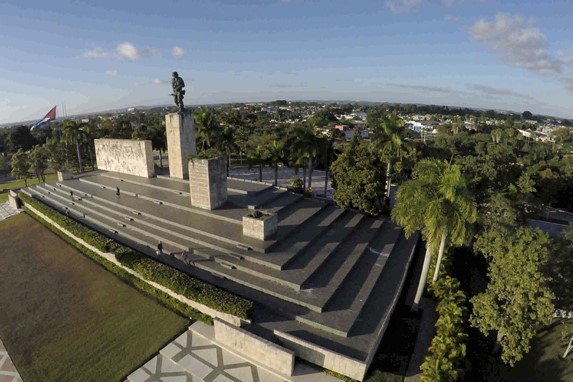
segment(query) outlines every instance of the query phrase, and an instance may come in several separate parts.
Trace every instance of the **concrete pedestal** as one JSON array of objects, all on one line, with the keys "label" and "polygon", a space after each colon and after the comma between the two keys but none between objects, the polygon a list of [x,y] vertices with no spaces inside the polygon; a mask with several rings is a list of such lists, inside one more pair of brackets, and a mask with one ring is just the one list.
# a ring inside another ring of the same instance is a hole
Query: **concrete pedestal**
[{"label": "concrete pedestal", "polygon": [[276,232],[278,228],[278,218],[277,214],[271,214],[258,211],[253,212],[253,213],[243,217],[242,221],[243,225],[243,235],[264,241],[272,237]]},{"label": "concrete pedestal", "polygon": [[189,162],[189,177],[191,201],[192,206],[208,210],[213,210],[223,205],[227,199],[227,188],[226,159],[223,157],[207,159],[198,159],[196,158]]},{"label": "concrete pedestal", "polygon": [[62,170],[64,171],[57,171],[57,175],[58,181],[70,180],[73,179],[73,174],[72,172],[67,170]]},{"label": "concrete pedestal", "polygon": [[185,111],[181,113],[169,113],[165,115],[166,126],[167,144],[170,176],[176,178],[183,179],[188,176],[188,161],[187,157],[191,154],[196,155],[196,143],[194,123],[194,117],[191,111]]}]

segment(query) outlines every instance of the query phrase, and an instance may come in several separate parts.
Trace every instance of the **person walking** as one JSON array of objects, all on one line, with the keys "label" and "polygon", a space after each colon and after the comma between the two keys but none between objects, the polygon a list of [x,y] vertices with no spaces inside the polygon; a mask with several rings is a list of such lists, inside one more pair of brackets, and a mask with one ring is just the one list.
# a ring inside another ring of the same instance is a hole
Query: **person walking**
[{"label": "person walking", "polygon": [[116,196],[120,197],[118,196],[120,196],[120,191],[119,187],[116,187]]},{"label": "person walking", "polygon": [[163,246],[161,241],[158,241],[157,248],[157,252],[156,252],[158,256],[161,256],[163,253]]},{"label": "person walking", "polygon": [[73,192],[73,190],[70,190],[70,193],[71,201],[74,201]]}]

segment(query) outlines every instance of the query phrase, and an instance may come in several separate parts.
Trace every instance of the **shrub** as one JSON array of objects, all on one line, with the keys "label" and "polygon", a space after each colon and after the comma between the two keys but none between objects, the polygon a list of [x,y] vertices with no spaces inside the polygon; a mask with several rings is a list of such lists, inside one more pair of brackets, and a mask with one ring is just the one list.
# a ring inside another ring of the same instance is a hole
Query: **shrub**
[{"label": "shrub", "polygon": [[465,360],[467,335],[464,331],[464,324],[467,314],[467,310],[465,306],[466,296],[460,289],[459,281],[449,276],[444,276],[430,286],[430,291],[438,301],[437,311],[439,316],[435,325],[436,333],[432,341],[424,362],[421,366],[422,375],[420,379],[424,382],[445,381],[455,381],[463,379],[467,366],[467,361]]},{"label": "shrub", "polygon": [[[195,278],[166,265],[158,262],[93,230],[70,218],[60,213],[48,206],[20,192],[19,197],[24,203],[28,204],[50,218],[63,228],[92,245],[101,251],[113,253],[121,264],[137,272],[147,280],[155,282],[170,289],[175,292],[197,302],[219,311],[247,319],[253,310],[253,302]],[[62,233],[29,210],[26,210],[33,216],[53,231],[84,253],[110,270],[124,278],[129,279],[132,283],[135,278],[126,272]],[[180,303],[174,304],[176,300],[148,285],[144,291],[154,290],[153,295],[159,298],[169,306],[184,305]]]}]

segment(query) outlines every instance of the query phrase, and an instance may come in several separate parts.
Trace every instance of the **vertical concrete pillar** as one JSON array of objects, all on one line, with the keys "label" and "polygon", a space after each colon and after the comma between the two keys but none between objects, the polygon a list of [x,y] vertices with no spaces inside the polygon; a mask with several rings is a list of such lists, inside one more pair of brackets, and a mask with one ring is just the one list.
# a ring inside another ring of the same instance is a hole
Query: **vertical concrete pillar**
[{"label": "vertical concrete pillar", "polygon": [[170,176],[176,178],[183,179],[188,176],[188,172],[187,157],[191,154],[196,155],[196,143],[194,123],[194,117],[191,111],[185,111],[181,113],[168,113],[165,117],[166,124],[167,146],[169,162],[169,166]]},{"label": "vertical concrete pillar", "polygon": [[213,210],[223,205],[227,199],[227,188],[226,159],[223,157],[207,159],[200,159],[196,158],[189,162],[189,177],[191,200],[191,205],[202,209]]}]

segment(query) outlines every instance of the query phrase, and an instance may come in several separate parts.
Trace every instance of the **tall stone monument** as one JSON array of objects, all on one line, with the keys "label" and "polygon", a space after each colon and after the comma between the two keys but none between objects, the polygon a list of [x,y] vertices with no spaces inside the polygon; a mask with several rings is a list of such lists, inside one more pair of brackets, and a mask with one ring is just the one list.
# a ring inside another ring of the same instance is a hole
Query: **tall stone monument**
[{"label": "tall stone monument", "polygon": [[192,111],[184,108],[183,100],[185,93],[184,89],[185,85],[183,78],[179,76],[177,72],[172,72],[172,85],[174,101],[178,109],[178,113],[170,113],[166,115],[166,131],[167,139],[170,176],[176,178],[185,179],[188,175],[188,155],[196,155],[196,142],[194,124],[194,119]]},{"label": "tall stone monument", "polygon": [[190,110],[176,113],[169,113],[165,116],[170,176],[176,178],[183,179],[188,177],[188,156],[191,154],[196,155],[196,143],[193,113]]}]

